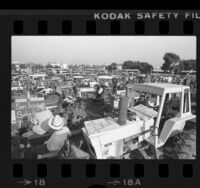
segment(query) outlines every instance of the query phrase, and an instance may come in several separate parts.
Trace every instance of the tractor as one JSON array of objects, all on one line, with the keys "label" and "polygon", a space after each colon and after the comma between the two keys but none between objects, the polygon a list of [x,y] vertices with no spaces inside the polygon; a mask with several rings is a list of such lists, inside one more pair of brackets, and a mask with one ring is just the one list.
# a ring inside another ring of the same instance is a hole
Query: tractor
[{"label": "tractor", "polygon": [[[136,92],[142,93],[144,97],[143,104],[148,107],[154,110],[158,113],[154,119],[154,123],[152,127],[151,135],[145,140],[151,146],[153,146],[155,153],[155,158],[159,158],[190,159],[196,157],[196,130],[195,121],[196,115],[193,115],[191,111],[191,92],[189,86],[178,85],[165,83],[146,83],[142,84],[136,84],[132,86],[132,97]],[[133,106],[135,101],[130,101],[130,106]],[[137,100],[138,104],[140,104],[140,99]]]},{"label": "tractor", "polygon": [[[93,156],[98,159],[117,158],[123,158],[132,159],[136,158],[151,159],[192,159],[196,157],[196,126],[195,122],[196,116],[191,113],[191,100],[190,87],[188,86],[179,85],[164,83],[137,83],[129,86],[126,89],[126,94],[120,97],[118,118],[112,118],[116,123],[113,130],[105,128],[105,133],[99,133],[95,136],[91,136],[87,134],[87,130],[85,133],[86,140],[89,140],[88,149],[93,152]],[[124,125],[120,124],[120,118],[124,119],[124,115],[127,114]],[[120,116],[121,112],[123,115]]]}]

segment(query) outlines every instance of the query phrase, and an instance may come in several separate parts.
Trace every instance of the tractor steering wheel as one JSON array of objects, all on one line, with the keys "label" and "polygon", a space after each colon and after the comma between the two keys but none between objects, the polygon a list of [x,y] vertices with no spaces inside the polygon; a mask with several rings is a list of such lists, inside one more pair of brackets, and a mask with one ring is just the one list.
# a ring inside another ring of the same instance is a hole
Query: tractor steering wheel
[{"label": "tractor steering wheel", "polygon": [[149,107],[153,108],[157,108],[159,105],[160,104],[155,105],[157,104],[152,105],[152,102],[151,104],[149,100],[148,103],[147,103]]},{"label": "tractor steering wheel", "polygon": [[149,96],[148,98],[147,105],[152,108],[154,109],[158,107],[159,107],[159,99],[157,95],[156,98],[155,102],[151,103],[150,101],[151,97]]}]

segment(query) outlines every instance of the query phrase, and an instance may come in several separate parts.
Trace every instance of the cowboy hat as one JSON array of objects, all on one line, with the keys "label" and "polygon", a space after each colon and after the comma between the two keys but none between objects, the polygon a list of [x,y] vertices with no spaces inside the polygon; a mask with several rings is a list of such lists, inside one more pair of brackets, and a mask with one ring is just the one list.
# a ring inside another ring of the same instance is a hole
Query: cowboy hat
[{"label": "cowboy hat", "polygon": [[60,130],[64,125],[64,119],[62,118],[58,115],[54,116],[56,117],[50,119],[48,124],[49,126],[50,127],[55,130]]}]

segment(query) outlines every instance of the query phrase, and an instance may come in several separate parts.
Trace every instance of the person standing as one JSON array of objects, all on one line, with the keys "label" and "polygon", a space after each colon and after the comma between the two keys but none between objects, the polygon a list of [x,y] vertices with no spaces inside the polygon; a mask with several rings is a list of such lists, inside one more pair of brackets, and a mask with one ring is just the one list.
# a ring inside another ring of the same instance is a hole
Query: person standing
[{"label": "person standing", "polygon": [[112,85],[113,83],[113,94],[116,94],[117,92],[117,79],[115,78],[114,77],[112,81],[113,81]]},{"label": "person standing", "polygon": [[73,87],[73,91],[75,98],[77,95],[77,91],[78,93],[77,88],[75,84]]}]

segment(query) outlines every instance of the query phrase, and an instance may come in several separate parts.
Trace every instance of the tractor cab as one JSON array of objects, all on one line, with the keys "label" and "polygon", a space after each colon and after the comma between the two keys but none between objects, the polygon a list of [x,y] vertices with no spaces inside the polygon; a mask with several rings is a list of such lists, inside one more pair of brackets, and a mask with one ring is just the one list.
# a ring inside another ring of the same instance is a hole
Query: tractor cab
[{"label": "tractor cab", "polygon": [[[138,105],[142,105],[152,110],[157,112],[157,114],[154,118],[154,124],[151,128],[151,136],[146,139],[146,141],[157,149],[161,147],[165,144],[169,137],[171,137],[182,132],[184,128],[186,121],[190,120],[197,117],[191,113],[191,104],[190,87],[181,85],[170,84],[166,83],[143,83],[141,84],[134,84],[128,88],[130,101],[129,104],[129,109],[133,108],[134,110]],[[137,99],[133,96],[137,95]],[[151,112],[151,110],[148,111]]]}]

